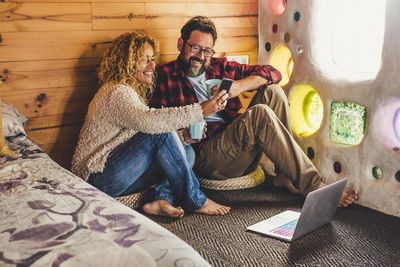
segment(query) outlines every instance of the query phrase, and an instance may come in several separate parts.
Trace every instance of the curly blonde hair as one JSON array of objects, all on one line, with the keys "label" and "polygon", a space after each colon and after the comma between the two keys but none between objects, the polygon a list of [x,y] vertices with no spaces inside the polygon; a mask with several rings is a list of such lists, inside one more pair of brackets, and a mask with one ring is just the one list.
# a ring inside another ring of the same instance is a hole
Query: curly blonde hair
[{"label": "curly blonde hair", "polygon": [[111,45],[105,53],[98,68],[98,76],[102,84],[106,83],[125,84],[134,88],[141,97],[146,100],[150,96],[153,91],[155,77],[153,77],[153,85],[149,85],[141,82],[137,79],[137,70],[144,52],[145,46],[147,44],[151,45],[154,51],[155,59],[156,63],[158,63],[159,57],[159,42],[147,34],[133,32],[122,34],[113,41]]}]

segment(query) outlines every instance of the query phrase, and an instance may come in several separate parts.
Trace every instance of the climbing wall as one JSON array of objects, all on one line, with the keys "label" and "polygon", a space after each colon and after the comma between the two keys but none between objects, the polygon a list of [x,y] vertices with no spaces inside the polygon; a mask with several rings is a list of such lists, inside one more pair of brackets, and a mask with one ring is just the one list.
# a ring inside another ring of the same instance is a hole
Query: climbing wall
[{"label": "climbing wall", "polygon": [[283,78],[280,84],[288,94],[291,116],[291,124],[295,137],[308,156],[318,168],[328,184],[346,177],[350,178],[348,185],[360,191],[358,204],[400,217],[400,36],[399,32],[400,22],[400,1],[391,0],[259,0],[259,64],[270,64],[281,71]]}]

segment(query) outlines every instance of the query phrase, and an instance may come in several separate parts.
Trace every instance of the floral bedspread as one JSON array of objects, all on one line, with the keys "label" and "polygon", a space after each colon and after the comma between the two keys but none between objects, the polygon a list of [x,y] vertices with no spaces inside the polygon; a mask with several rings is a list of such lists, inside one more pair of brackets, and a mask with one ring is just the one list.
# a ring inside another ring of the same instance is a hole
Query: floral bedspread
[{"label": "floral bedspread", "polygon": [[32,142],[27,139],[17,145],[10,142],[10,148],[18,152],[16,157],[0,157],[0,266],[162,266],[210,266],[207,262],[191,247],[172,233],[141,214],[127,207],[88,184],[54,162]]}]

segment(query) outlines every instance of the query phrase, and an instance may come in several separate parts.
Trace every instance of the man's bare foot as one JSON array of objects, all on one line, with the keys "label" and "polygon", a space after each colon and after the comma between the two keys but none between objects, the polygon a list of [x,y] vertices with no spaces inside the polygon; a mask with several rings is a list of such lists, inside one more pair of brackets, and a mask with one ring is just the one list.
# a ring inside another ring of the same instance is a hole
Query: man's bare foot
[{"label": "man's bare foot", "polygon": [[157,200],[152,202],[144,204],[143,209],[144,213],[150,214],[166,216],[177,218],[182,218],[184,214],[184,210],[180,207],[176,208],[169,203],[168,201],[164,200]]},{"label": "man's bare foot", "polygon": [[230,207],[219,204],[210,199],[207,198],[207,199],[204,205],[199,209],[194,212],[205,214],[208,215],[223,215],[227,214],[230,210],[231,209]]},{"label": "man's bare foot", "polygon": [[296,188],[291,180],[285,175],[281,173],[278,173],[274,178],[273,185],[277,187],[284,188],[288,189],[291,193],[296,194],[300,194],[300,193],[299,189]]},{"label": "man's bare foot", "polygon": [[[358,197],[358,191],[354,190],[344,190],[341,197],[339,201],[338,207],[346,207],[354,202]],[[321,182],[319,186],[319,188],[326,186],[326,184],[322,182]]]}]

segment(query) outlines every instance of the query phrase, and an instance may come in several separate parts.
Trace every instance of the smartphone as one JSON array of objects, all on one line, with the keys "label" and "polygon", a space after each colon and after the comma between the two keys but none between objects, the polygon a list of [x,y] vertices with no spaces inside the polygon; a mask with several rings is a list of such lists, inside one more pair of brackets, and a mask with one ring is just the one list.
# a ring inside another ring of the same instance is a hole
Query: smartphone
[{"label": "smartphone", "polygon": [[228,93],[230,89],[233,82],[233,80],[228,78],[224,78],[222,81],[218,91],[225,90],[227,94]]}]

